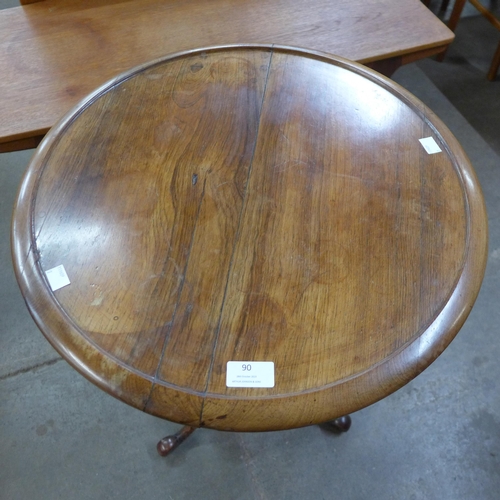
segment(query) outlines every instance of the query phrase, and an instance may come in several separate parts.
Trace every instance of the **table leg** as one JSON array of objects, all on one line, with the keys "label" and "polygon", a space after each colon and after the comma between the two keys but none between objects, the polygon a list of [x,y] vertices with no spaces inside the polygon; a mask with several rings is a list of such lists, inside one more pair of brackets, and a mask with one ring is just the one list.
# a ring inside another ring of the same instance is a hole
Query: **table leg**
[{"label": "table leg", "polygon": [[499,43],[493,59],[490,69],[488,73],[488,78],[490,81],[494,81],[498,72],[500,65],[500,41]]},{"label": "table leg", "polygon": [[[454,32],[455,30],[466,2],[466,0],[456,0],[455,4],[452,11],[448,24],[449,29]],[[447,52],[447,49],[439,54],[436,59],[437,61],[442,62]]]},{"label": "table leg", "polygon": [[364,65],[390,78],[393,74],[402,64],[402,60],[401,56],[396,56],[387,59],[365,63]]},{"label": "table leg", "polygon": [[342,433],[346,432],[350,429],[352,421],[350,415],[346,415],[327,422],[324,425],[325,428],[332,431],[336,433]]},{"label": "table leg", "polygon": [[160,456],[167,456],[171,452],[177,448],[186,438],[196,430],[196,427],[185,426],[173,435],[166,436],[158,442],[157,446],[157,450]]},{"label": "table leg", "polygon": [[[189,426],[185,426],[175,434],[167,436],[159,441],[157,445],[157,450],[160,456],[166,456],[174,450],[197,429]],[[346,415],[330,421],[329,421],[324,424],[325,427],[334,432],[341,433],[346,432],[350,429],[352,421],[350,415]]]}]

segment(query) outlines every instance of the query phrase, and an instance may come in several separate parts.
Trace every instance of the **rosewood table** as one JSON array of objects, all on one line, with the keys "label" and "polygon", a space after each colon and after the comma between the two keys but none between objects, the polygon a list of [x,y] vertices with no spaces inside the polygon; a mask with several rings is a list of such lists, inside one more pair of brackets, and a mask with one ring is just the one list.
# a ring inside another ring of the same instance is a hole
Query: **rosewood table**
[{"label": "rosewood table", "polygon": [[256,45],[209,48],[176,54],[138,67],[101,87],[65,116],[44,139],[27,169],[14,211],[12,240],[15,271],[28,308],[45,336],[68,363],[103,390],[140,410],[187,426],[177,437],[160,442],[158,451],[165,453],[198,426],[236,432],[286,429],[333,420],[372,404],[406,384],[428,366],[454,338],[470,312],[482,282],[487,254],[487,220],[481,190],[474,172],[460,145],[440,120],[418,100],[390,80],[358,64],[324,54],[285,47]]}]

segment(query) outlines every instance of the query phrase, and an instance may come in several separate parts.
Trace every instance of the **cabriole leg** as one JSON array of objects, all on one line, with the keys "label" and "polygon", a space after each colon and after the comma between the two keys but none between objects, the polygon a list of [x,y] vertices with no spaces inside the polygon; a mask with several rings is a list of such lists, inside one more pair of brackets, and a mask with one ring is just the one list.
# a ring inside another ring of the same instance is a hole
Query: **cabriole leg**
[{"label": "cabriole leg", "polygon": [[334,432],[339,433],[343,433],[348,431],[351,426],[352,421],[350,415],[346,415],[330,421],[329,421],[324,424],[326,428]]},{"label": "cabriole leg", "polygon": [[196,430],[196,427],[185,426],[173,435],[166,436],[158,442],[157,446],[157,450],[160,456],[166,456],[174,450],[191,434]]}]

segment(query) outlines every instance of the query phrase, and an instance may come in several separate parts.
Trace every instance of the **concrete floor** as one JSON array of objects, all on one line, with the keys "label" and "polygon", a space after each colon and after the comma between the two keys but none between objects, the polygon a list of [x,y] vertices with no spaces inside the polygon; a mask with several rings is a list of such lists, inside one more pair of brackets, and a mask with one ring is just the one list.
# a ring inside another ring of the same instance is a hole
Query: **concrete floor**
[{"label": "concrete floor", "polygon": [[394,78],[430,106],[457,136],[475,166],[485,194],[490,224],[490,244],[488,270],[477,303],[463,329],[442,356],[415,380],[386,399],[353,415],[353,426],[346,435],[336,436],[316,426],[291,431],[251,434],[223,433],[207,430],[198,431],[169,458],[160,458],[155,451],[156,440],[179,427],[142,413],[104,394],[73,370],[50,347],[29,316],[19,292],[12,269],[9,243],[12,206],[23,171],[33,151],[0,155],[0,499],[190,499],[405,499],[498,500],[500,494],[500,306],[500,79],[490,84],[484,77],[500,35],[472,11],[459,25],[457,39],[443,64],[428,60],[399,69]]}]

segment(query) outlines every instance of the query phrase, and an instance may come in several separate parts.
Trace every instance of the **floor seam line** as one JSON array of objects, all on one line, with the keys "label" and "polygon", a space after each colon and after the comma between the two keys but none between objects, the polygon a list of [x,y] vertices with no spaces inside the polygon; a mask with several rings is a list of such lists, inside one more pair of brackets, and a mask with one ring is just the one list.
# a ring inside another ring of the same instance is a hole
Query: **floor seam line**
[{"label": "floor seam line", "polygon": [[58,362],[63,360],[62,356],[57,358],[53,359],[28,367],[12,371],[4,375],[0,376],[0,381],[6,380],[21,374],[28,373],[43,367],[50,366]]}]

